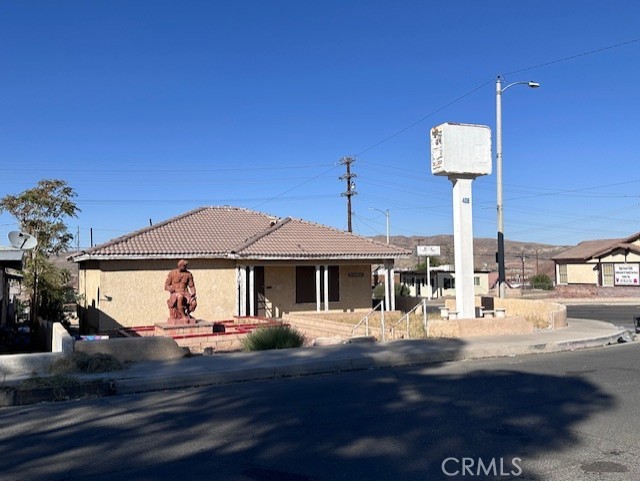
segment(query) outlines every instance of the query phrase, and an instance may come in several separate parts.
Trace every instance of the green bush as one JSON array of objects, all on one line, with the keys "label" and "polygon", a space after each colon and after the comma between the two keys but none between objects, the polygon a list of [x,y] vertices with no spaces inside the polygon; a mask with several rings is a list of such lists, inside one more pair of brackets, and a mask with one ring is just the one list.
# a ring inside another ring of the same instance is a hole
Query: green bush
[{"label": "green bush", "polygon": [[533,276],[530,280],[533,288],[538,289],[549,290],[553,290],[553,283],[549,276],[545,274],[540,274]]},{"label": "green bush", "polygon": [[[396,298],[401,297],[407,297],[411,294],[407,285],[401,284],[396,283],[394,289]],[[385,287],[384,283],[380,283],[374,287],[372,297],[376,300],[381,300],[385,298]]]},{"label": "green bush", "polygon": [[282,349],[300,347],[303,345],[305,339],[303,334],[291,327],[286,325],[272,327],[260,328],[248,334],[242,342],[243,351],[256,351],[272,349]]}]

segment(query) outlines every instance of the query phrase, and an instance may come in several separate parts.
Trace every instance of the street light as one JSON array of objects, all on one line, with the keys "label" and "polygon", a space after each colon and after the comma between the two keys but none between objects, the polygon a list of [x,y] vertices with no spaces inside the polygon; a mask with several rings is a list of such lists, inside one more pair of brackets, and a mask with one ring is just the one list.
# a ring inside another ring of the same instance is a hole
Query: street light
[{"label": "street light", "polygon": [[509,84],[503,88],[501,84],[501,76],[498,76],[496,82],[496,166],[497,188],[497,215],[498,231],[497,235],[498,251],[498,294],[500,298],[505,298],[505,269],[504,246],[503,206],[502,179],[502,112],[501,101],[502,93],[511,87],[517,85],[526,85],[531,88],[536,88],[541,87],[539,83],[531,81],[520,81]]},{"label": "street light", "polygon": [[375,208],[371,207],[368,209],[378,211],[382,213],[386,216],[386,242],[388,246],[389,244],[389,209],[385,209],[387,210],[385,211]]}]

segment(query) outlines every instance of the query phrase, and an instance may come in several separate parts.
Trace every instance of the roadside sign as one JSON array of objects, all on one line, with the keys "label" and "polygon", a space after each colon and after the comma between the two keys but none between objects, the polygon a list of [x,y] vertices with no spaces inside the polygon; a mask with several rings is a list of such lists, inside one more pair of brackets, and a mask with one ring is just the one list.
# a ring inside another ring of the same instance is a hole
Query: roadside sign
[{"label": "roadside sign", "polygon": [[440,256],[440,246],[419,246],[421,245],[417,246],[417,255],[420,256],[426,256],[424,257],[433,256]]}]

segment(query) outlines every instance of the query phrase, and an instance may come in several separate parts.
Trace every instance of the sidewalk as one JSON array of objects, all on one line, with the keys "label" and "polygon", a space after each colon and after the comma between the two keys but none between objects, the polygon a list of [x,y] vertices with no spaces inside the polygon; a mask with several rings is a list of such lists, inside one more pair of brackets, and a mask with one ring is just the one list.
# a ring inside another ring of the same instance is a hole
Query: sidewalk
[{"label": "sidewalk", "polygon": [[[128,394],[153,391],[185,388],[330,373],[364,369],[437,363],[453,361],[492,358],[577,350],[604,346],[618,343],[618,339],[627,334],[627,330],[603,321],[568,319],[568,327],[551,331],[544,331],[532,334],[478,337],[458,339],[408,340],[373,343],[357,343],[309,348],[265,351],[249,353],[231,353],[192,357],[168,361],[146,361],[133,363],[121,371],[96,374],[74,374],[80,385],[100,386],[98,394]],[[12,376],[4,381],[5,386],[15,385],[26,376]],[[4,401],[0,400],[0,406],[22,404],[9,399]]]},{"label": "sidewalk", "polygon": [[277,350],[248,353],[232,353],[203,356],[167,361],[147,361],[132,364],[129,368],[121,372],[78,376],[85,378],[101,377],[114,380],[116,393],[130,393],[242,382],[374,368],[410,365],[566,351],[617,344],[620,337],[627,333],[626,329],[602,321],[569,319],[567,328],[530,334],[479,337],[459,339],[408,340],[373,343],[358,343],[299,349]]}]

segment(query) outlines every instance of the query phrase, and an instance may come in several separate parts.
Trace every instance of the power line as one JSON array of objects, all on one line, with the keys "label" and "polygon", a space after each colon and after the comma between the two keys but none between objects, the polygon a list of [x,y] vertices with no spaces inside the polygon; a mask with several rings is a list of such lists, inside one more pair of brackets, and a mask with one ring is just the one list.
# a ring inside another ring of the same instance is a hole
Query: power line
[{"label": "power line", "polygon": [[[419,120],[379,141],[355,155],[358,157],[371,150],[403,133],[421,123],[430,117],[472,94],[489,84],[495,81],[493,78],[473,89],[449,102],[431,112]],[[619,43],[561,58],[508,72],[502,75],[509,75],[536,69],[586,56],[595,54],[634,43],[640,42],[640,38]]]},{"label": "power line", "polygon": [[432,116],[479,90],[489,84],[493,82],[493,79],[490,80],[460,96],[431,112],[419,120],[389,136],[374,144],[355,155],[358,157],[369,151],[407,131],[408,130],[423,122]]},{"label": "power line", "polygon": [[586,56],[598,53],[634,43],[640,42],[640,38],[631,40],[584,52],[550,61],[539,64],[508,72],[503,75],[508,75],[527,71],[532,70],[567,61]]}]

